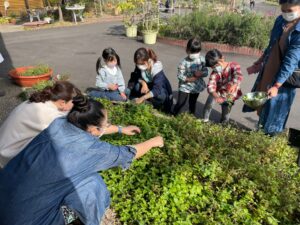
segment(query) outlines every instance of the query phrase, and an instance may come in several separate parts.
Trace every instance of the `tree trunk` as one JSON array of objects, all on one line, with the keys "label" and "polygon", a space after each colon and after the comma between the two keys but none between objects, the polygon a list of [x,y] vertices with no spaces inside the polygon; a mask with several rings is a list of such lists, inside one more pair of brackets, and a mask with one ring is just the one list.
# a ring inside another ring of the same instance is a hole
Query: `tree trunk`
[{"label": "tree trunk", "polygon": [[24,0],[25,5],[26,9],[29,9],[29,5],[28,0]]},{"label": "tree trunk", "polygon": [[63,0],[60,0],[58,4],[59,19],[60,22],[63,22],[64,21],[62,9],[61,6],[62,8],[62,4]]}]

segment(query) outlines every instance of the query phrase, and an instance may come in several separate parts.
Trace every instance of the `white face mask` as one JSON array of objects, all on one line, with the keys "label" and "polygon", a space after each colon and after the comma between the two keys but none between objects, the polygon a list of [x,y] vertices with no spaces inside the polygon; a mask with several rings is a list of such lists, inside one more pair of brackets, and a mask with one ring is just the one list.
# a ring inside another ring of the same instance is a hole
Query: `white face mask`
[{"label": "white face mask", "polygon": [[189,58],[192,59],[198,59],[200,57],[200,53],[196,53],[194,54],[189,54]]},{"label": "white face mask", "polygon": [[148,69],[149,68],[145,65],[137,65],[138,69],[141,69],[139,70],[144,71]]},{"label": "white face mask", "polygon": [[215,67],[214,66],[214,70],[219,73],[222,73],[223,71],[223,69],[221,65],[219,65]]},{"label": "white face mask", "polygon": [[299,14],[296,10],[296,12],[284,13],[282,11],[282,15],[284,19],[288,22],[290,22],[294,20],[299,18]]}]

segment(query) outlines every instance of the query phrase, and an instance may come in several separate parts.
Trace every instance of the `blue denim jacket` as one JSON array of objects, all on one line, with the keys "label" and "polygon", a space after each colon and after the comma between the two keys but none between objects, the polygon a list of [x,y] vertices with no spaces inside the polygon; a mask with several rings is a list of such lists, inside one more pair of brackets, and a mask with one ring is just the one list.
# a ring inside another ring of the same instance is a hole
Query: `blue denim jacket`
[{"label": "blue denim jacket", "polygon": [[[296,69],[300,68],[300,22],[298,22],[295,27],[289,35],[287,41],[286,45],[287,47],[280,69],[276,77],[276,78],[275,82],[284,83],[292,74]],[[270,53],[272,47],[275,43],[280,37],[283,31],[283,27],[288,23],[284,20],[282,16],[278,16],[276,20],[273,28],[271,34],[271,36],[269,44],[264,53],[265,57],[264,56],[265,63],[267,59]]]},{"label": "blue denim jacket", "polygon": [[[65,197],[70,193],[74,192],[75,187],[81,182],[89,177],[94,176],[97,171],[101,171],[118,166],[125,168],[129,167],[136,153],[134,148],[127,146],[115,146],[98,140],[97,138],[67,122],[66,118],[58,118],[46,129],[35,138],[14,158],[0,172],[0,220],[1,225],[51,225],[58,225],[63,224],[63,218],[60,209]],[[105,185],[103,185],[101,192],[109,197],[109,193]]]}]

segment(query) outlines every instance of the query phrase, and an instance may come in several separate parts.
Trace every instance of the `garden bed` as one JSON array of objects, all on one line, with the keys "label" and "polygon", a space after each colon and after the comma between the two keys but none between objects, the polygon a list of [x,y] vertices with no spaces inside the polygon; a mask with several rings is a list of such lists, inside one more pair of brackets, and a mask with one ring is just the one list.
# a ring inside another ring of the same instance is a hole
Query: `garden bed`
[{"label": "garden bed", "polygon": [[249,132],[228,126],[223,126],[204,123],[189,115],[182,115],[176,118],[172,117],[157,117],[150,106],[125,104],[114,106],[105,101],[106,107],[110,109],[110,117],[114,124],[126,125],[131,124],[140,126],[143,134],[135,136],[122,136],[116,135],[104,137],[103,140],[122,145],[136,143],[159,134],[165,138],[165,147],[161,149],[155,149],[139,160],[135,161],[129,170],[114,169],[101,173],[107,183],[112,195],[112,206],[123,224],[249,224],[300,224],[300,214],[299,205],[300,195],[299,191],[300,181],[299,169],[295,163],[297,151],[289,147],[285,137],[270,138],[259,132]]}]

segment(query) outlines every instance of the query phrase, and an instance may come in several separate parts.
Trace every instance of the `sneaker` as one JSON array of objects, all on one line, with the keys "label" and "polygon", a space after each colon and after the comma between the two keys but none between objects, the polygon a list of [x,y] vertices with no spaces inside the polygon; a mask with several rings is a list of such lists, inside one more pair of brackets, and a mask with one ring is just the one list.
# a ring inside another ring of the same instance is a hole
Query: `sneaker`
[{"label": "sneaker", "polygon": [[203,119],[204,124],[205,123],[209,122],[209,119]]}]

